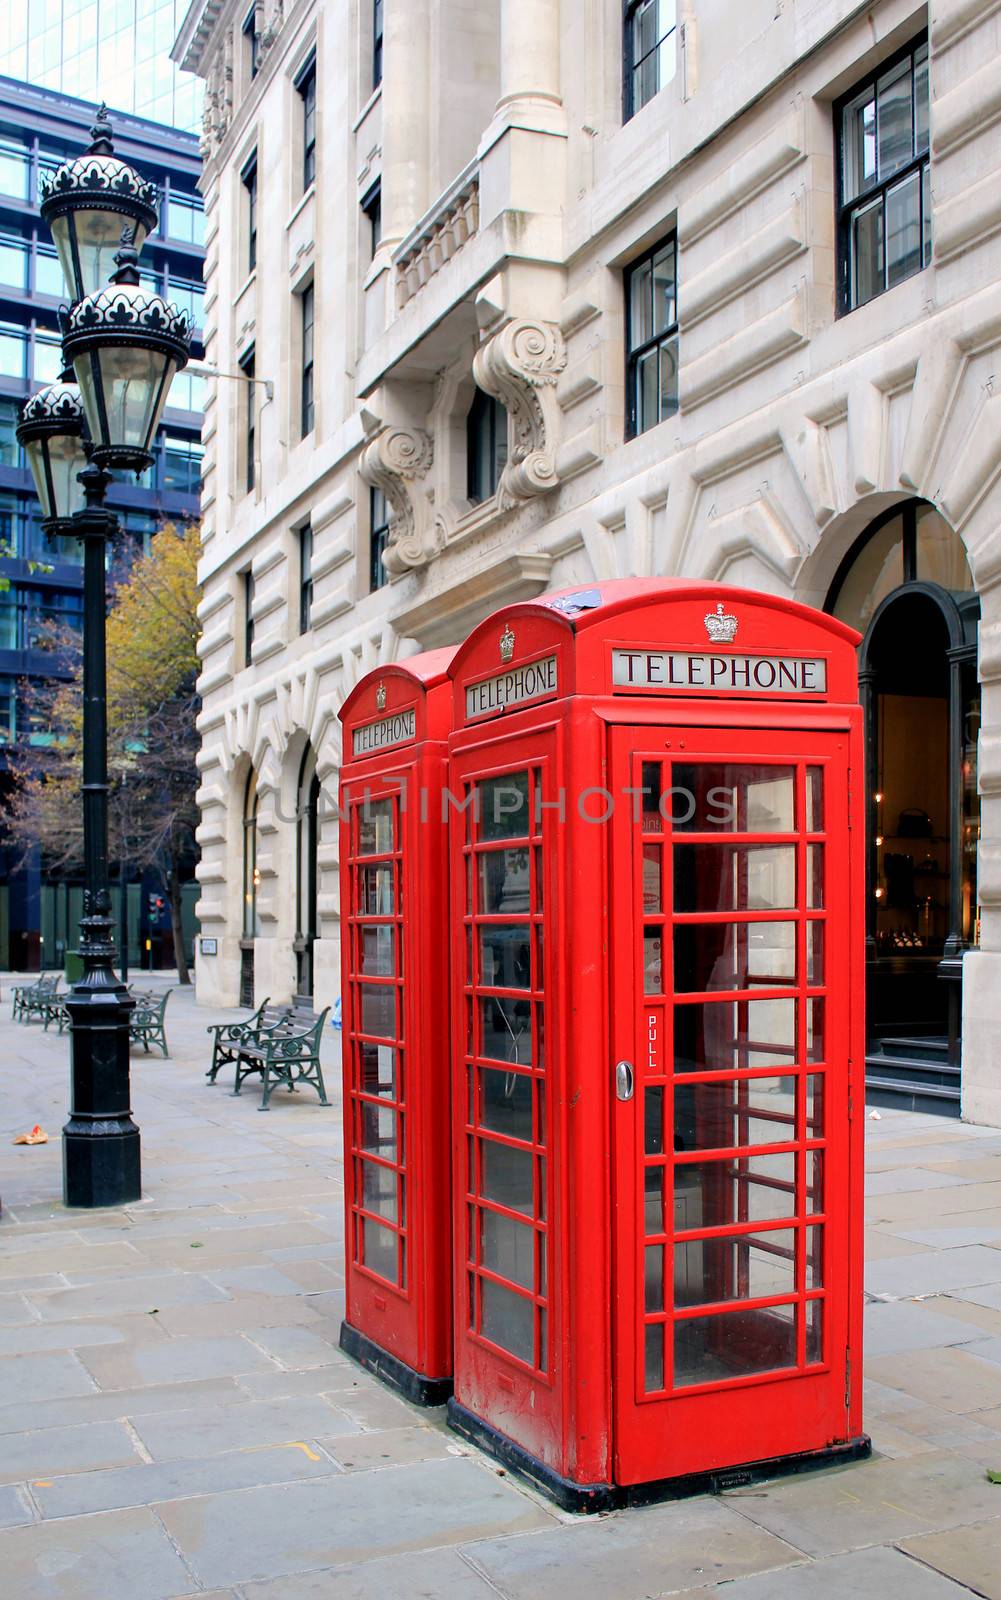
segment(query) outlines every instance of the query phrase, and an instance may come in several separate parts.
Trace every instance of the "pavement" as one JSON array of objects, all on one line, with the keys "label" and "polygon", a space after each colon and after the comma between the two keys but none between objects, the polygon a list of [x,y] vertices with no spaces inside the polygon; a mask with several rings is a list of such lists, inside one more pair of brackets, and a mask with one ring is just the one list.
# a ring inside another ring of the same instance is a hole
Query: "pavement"
[{"label": "pavement", "polygon": [[[239,1099],[205,1084],[207,1022],[235,1014],[196,1009],[191,991],[175,991],[166,1009],[171,1060],[133,1051],[133,1106],[143,1134],[144,1200],[129,1208],[69,1213],[61,1205],[60,1132],[67,1108],[68,1038],[10,1022],[5,977],[0,1029],[0,1594],[13,1600],[425,1600],[645,1600],[662,1595],[757,1600],[949,1600],[972,1594],[1001,1600],[1001,1489],[986,1474],[1001,1467],[1001,1133],[940,1118],[887,1112],[868,1122],[866,1423],[876,1452],[870,1462],[675,1503],[585,1519],[562,1514],[447,1431],[442,1413],[413,1409],[347,1360],[336,1347],[343,1307],[343,1226],[337,1036],[326,1045],[329,1111],[309,1092],[276,1094],[265,1118],[252,1084]],[[51,1143],[15,1148],[12,1137],[40,1122]]]}]

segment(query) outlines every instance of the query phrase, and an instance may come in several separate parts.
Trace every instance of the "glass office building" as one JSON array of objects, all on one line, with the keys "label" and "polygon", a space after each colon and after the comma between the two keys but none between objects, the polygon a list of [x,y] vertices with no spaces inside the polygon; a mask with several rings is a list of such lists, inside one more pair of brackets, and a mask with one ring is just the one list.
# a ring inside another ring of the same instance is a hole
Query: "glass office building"
[{"label": "glass office building", "polygon": [[188,0],[2,0],[0,7],[0,74],[86,100],[105,100],[110,108],[194,133],[201,128],[202,82],[193,75],[181,72],[170,60],[170,51],[188,8]]},{"label": "glass office building", "polygon": [[[53,674],[53,656],[46,637],[53,620],[79,627],[82,619],[82,580],[79,545],[67,540],[49,541],[42,532],[32,479],[14,433],[21,406],[31,391],[59,376],[61,351],[57,314],[67,295],[53,245],[38,209],[39,176],[88,147],[95,106],[0,76],[0,547],[0,574],[10,585],[0,591],[0,819],[10,750],[45,742],[46,730],[32,727],[25,681]],[[203,211],[196,185],[201,167],[194,136],[113,113],[116,152],[157,184],[161,195],[160,224],[142,250],[143,281],[191,311],[196,328],[193,356],[201,358]],[[122,531],[114,556],[116,565],[126,565],[137,549],[145,548],[160,523],[198,517],[202,447],[200,439],[203,380],[187,371],[177,374],[157,440],[154,465],[139,481],[119,473],[108,494]],[[56,910],[75,943],[67,885],[48,882],[38,861],[22,869],[0,834],[0,965],[22,970],[57,964]]]}]

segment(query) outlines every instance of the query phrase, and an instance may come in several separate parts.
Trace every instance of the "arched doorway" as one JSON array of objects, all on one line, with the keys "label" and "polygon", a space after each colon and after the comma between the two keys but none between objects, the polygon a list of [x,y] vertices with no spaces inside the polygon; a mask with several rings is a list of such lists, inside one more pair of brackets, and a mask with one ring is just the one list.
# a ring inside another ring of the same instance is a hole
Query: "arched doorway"
[{"label": "arched doorway", "polygon": [[260,878],[257,862],[257,839],[258,797],[256,773],[251,768],[245,788],[242,818],[242,917],[240,947],[241,954],[239,1000],[240,1006],[254,1006],[254,944],[259,931],[257,896]]},{"label": "arched doorway", "polygon": [[317,893],[318,883],[317,860],[320,785],[316,769],[316,756],[308,743],[301,759],[297,784],[296,819],[296,930],[293,945],[296,959],[296,1002],[311,1009],[314,989],[314,947],[317,935]]},{"label": "arched doorway", "polygon": [[864,633],[859,659],[861,696],[866,720],[868,883],[867,920],[867,1097],[874,1102],[959,1114],[962,953],[979,942],[976,872],[980,825],[976,767],[981,697],[976,673],[979,601],[961,541],[932,505],[911,499],[879,516],[849,551],[834,580],[826,608]]}]

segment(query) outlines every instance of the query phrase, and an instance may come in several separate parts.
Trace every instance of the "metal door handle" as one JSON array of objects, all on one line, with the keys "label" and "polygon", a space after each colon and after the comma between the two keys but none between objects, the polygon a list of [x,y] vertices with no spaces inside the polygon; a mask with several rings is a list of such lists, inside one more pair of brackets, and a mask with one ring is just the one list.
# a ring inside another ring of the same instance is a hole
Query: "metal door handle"
[{"label": "metal door handle", "polygon": [[621,1101],[628,1101],[633,1097],[634,1087],[634,1070],[631,1062],[621,1059],[615,1066],[615,1085],[617,1098]]}]

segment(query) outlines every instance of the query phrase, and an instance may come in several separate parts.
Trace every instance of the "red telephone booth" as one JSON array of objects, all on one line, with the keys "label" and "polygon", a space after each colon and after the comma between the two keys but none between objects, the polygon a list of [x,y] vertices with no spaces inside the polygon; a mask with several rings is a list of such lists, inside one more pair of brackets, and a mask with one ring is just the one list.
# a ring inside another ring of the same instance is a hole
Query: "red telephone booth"
[{"label": "red telephone booth", "polygon": [[438,649],[370,673],[359,681],[340,709],[345,744],[340,789],[340,855],[346,1238],[346,1314],[340,1340],[342,1348],[413,1401],[441,1405],[452,1389],[451,1219],[447,959],[447,831],[441,816],[452,695],[446,671],[454,651]]},{"label": "red telephone booth", "polygon": [[574,1510],[746,1481],[792,1459],[798,1466],[867,1452],[861,1425],[863,974],[862,738],[853,632],[827,615],[759,593],[679,580],[619,580],[506,608],[478,627],[456,654],[450,758],[456,1345],[451,1424]]}]

